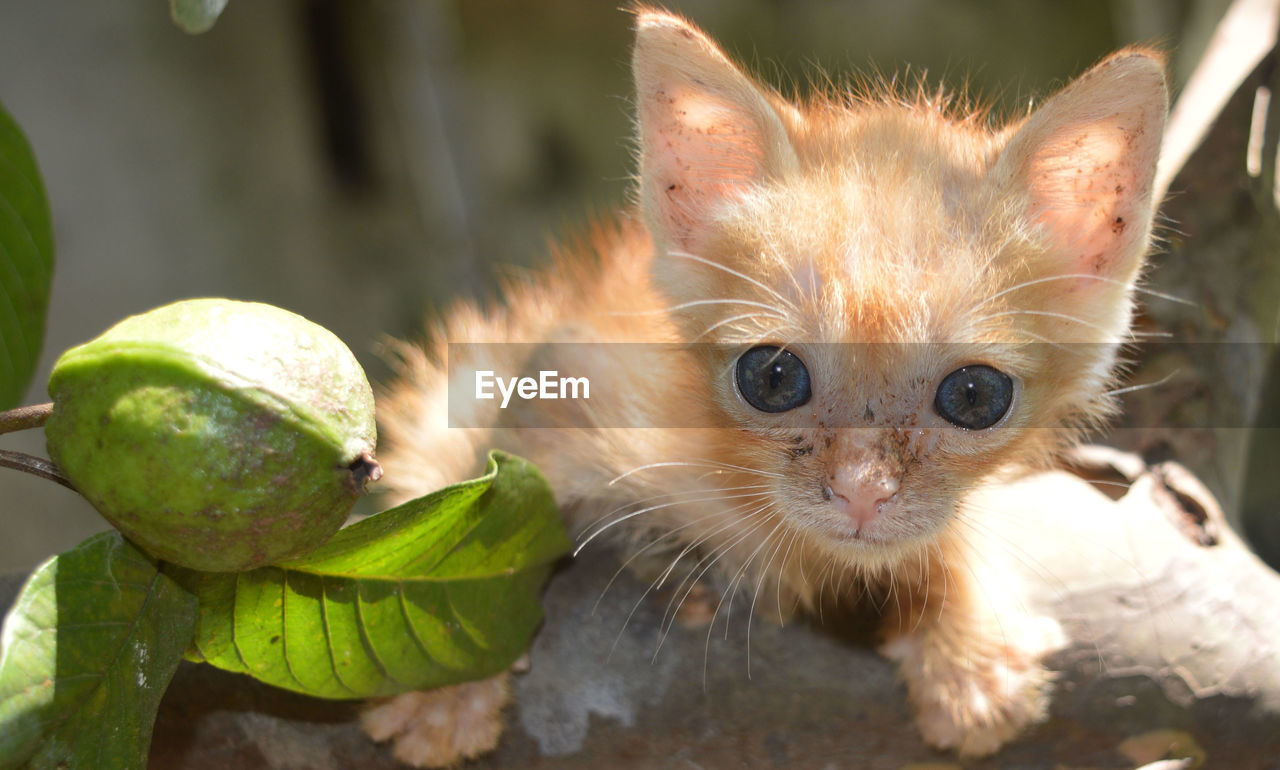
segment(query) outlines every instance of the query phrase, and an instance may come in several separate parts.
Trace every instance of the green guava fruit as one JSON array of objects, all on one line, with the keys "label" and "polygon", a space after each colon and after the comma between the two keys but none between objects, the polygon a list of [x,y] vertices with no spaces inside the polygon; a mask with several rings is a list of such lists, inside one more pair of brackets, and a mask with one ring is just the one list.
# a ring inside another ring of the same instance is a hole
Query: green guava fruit
[{"label": "green guava fruit", "polygon": [[122,321],[97,338],[65,352],[55,364],[48,387],[55,406],[45,428],[49,454],[77,490],[130,539],[159,559],[206,571],[238,571],[303,555],[327,540],[340,528],[368,481],[382,474],[373,456],[376,439],[373,394],[363,371],[348,348],[333,334],[300,316],[269,305],[220,299],[197,299],[174,303]]}]

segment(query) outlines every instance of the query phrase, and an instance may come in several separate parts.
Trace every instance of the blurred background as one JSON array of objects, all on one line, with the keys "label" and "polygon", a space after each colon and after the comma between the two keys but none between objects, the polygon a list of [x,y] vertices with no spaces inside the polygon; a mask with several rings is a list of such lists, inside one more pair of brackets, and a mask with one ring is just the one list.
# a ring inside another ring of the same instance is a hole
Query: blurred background
[{"label": "blurred background", "polygon": [[[167,2],[104,3],[10,0],[0,5],[0,100],[25,131],[36,152],[52,204],[58,264],[42,364],[26,401],[45,401],[44,380],[60,351],[95,336],[120,318],[186,296],[221,296],[269,302],[303,314],[342,336],[376,380],[388,375],[376,352],[383,335],[413,336],[432,313],[456,298],[482,296],[505,266],[538,263],[550,235],[571,230],[628,204],[630,18],[613,3],[594,0],[233,0],[210,33],[189,37],[170,22]],[[1185,79],[1227,4],[1227,0],[1080,0],[1071,3],[1004,0],[688,0],[667,5],[690,16],[773,86],[804,91],[822,75],[917,73],[995,104],[997,114],[1017,115],[1104,55],[1130,42],[1154,43],[1170,51],[1174,84]],[[25,570],[105,526],[84,501],[54,485],[7,470],[0,479],[6,506],[0,517],[0,573]],[[1240,503],[1242,453],[1231,460],[1236,471],[1208,480],[1234,511]],[[39,431],[2,437],[0,447],[44,454]]]}]

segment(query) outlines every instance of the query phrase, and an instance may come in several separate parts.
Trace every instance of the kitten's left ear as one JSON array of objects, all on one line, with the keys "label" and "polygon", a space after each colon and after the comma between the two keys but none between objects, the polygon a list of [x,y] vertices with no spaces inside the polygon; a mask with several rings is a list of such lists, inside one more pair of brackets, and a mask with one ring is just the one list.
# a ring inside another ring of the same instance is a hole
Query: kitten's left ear
[{"label": "kitten's left ear", "polygon": [[[1042,229],[1050,255],[1062,272],[1089,275],[1127,283],[1135,279],[1144,256],[1156,202],[1152,200],[1153,183],[1167,111],[1168,98],[1162,58],[1151,52],[1131,48],[1104,60],[1047,101],[1020,128],[1003,151],[992,171],[996,183],[1019,197],[1025,196],[1027,218]],[[1079,288],[1099,282],[1080,279]]]}]

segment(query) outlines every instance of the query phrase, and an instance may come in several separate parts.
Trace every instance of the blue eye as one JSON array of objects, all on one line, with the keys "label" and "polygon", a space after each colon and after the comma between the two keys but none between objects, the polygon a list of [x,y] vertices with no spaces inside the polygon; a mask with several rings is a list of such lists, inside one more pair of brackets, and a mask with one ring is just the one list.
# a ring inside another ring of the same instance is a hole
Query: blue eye
[{"label": "blue eye", "polygon": [[774,346],[760,346],[748,350],[737,360],[736,379],[739,391],[751,406],[761,411],[771,413],[785,412],[805,404],[812,397],[809,373],[800,358],[790,352]]},{"label": "blue eye", "polygon": [[947,375],[938,386],[934,402],[934,410],[943,418],[959,427],[976,430],[988,428],[1001,420],[1011,405],[1013,394],[1013,381],[1009,376],[998,370],[986,365],[970,365],[956,370]]}]

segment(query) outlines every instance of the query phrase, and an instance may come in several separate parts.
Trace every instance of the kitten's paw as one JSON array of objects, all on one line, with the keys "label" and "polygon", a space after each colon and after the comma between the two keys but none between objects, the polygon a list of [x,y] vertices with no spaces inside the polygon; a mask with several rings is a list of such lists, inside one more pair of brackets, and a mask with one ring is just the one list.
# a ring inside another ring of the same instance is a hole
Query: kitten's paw
[{"label": "kitten's paw", "polygon": [[926,741],[938,748],[954,750],[963,756],[985,756],[993,753],[1028,727],[1046,719],[1049,689],[1054,675],[1038,663],[1042,656],[1061,647],[1066,641],[1058,624],[1050,618],[1027,618],[1016,639],[1002,637],[997,645],[975,645],[968,650],[947,645],[930,644],[929,636],[904,635],[887,644],[881,651],[899,663],[916,711],[917,724]]},{"label": "kitten's paw", "polygon": [[992,754],[1031,725],[1043,721],[1047,714],[1050,673],[1038,664],[1019,666],[994,662],[976,671],[953,672],[921,687],[921,695],[915,699],[917,708],[917,724],[926,741],[938,748],[954,750],[962,756],[976,757]]},{"label": "kitten's paw", "polygon": [[448,686],[432,690],[406,693],[373,703],[361,715],[361,724],[367,734],[376,741],[393,740],[393,753],[397,760],[414,767],[427,768],[449,767],[465,759],[474,758],[495,748],[502,730],[501,710],[510,702],[509,672],[505,672],[490,679]]}]

